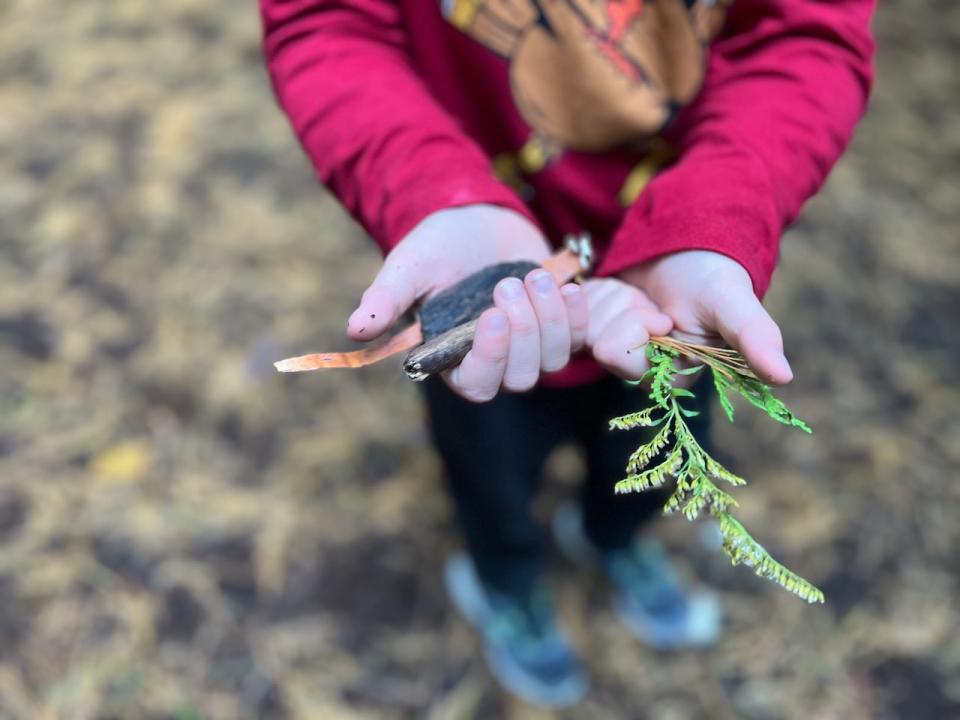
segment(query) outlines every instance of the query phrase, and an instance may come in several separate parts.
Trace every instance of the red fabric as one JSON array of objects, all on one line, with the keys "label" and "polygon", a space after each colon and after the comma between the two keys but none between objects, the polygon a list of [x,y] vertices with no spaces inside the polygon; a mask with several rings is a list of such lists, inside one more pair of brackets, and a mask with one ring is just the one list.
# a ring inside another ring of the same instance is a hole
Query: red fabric
[{"label": "red fabric", "polygon": [[[491,174],[490,156],[522,147],[531,133],[512,103],[507,62],[445,22],[435,0],[259,0],[265,27],[264,48],[275,91],[318,174],[387,253],[419,221],[437,209],[485,202],[513,209],[533,219],[554,242],[568,232],[590,230],[598,250],[600,275],[613,275],[632,265],[681,249],[707,249],[727,254],[748,269],[758,296],[765,294],[775,267],[781,233],[820,186],[846,145],[865,106],[872,78],[873,42],[868,28],[876,0],[735,0],[722,35],[711,45],[705,82],[695,101],[680,112],[665,135],[680,148],[680,159],[650,182],[633,206],[625,210],[617,203],[617,193],[638,156],[626,151],[591,154],[568,151],[530,179],[534,197],[526,203]],[[545,381],[549,384],[572,384],[598,376],[598,369],[581,360]]]},{"label": "red fabric", "polygon": [[624,218],[598,271],[609,274],[668,252],[686,249],[713,250],[730,256],[748,269],[759,297],[765,294],[775,266],[781,234],[817,190],[848,143],[854,127],[864,111],[872,79],[873,42],[868,28],[874,4],[871,0],[758,0],[733,4],[723,36],[712,46],[706,80],[697,100],[683,111],[668,135],[680,145],[681,160],[656,176]]}]

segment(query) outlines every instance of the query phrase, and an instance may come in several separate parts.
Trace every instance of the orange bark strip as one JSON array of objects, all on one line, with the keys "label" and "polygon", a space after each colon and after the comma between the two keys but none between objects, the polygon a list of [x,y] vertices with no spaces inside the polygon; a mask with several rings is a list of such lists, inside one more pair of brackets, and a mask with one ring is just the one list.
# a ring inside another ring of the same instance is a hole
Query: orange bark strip
[{"label": "orange bark strip", "polygon": [[579,273],[584,272],[584,268],[580,265],[580,259],[578,255],[568,249],[564,249],[545,260],[542,264],[542,267],[550,272],[559,285],[570,281]]},{"label": "orange bark strip", "polygon": [[422,343],[421,323],[417,322],[392,337],[385,343],[377,347],[348,352],[318,353],[285,359],[274,364],[279,372],[299,372],[327,368],[356,368],[369,365],[403,351],[411,349]]}]

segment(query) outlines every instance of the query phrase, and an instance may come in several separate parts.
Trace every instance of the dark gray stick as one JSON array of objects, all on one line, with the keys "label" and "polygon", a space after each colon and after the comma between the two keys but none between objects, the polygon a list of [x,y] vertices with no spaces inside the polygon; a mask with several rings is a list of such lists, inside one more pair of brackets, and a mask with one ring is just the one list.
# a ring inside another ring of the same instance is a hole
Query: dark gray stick
[{"label": "dark gray stick", "polygon": [[456,366],[462,361],[472,345],[478,321],[477,319],[455,327],[410,351],[402,366],[405,372],[413,381],[422,381],[431,375]]}]

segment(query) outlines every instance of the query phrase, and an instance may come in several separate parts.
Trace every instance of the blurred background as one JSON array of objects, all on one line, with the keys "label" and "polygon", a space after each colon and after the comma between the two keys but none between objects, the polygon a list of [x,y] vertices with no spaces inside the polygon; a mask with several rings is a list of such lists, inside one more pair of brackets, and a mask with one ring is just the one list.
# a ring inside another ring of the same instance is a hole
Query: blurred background
[{"label": "blurred background", "polygon": [[[279,376],[270,363],[292,353],[345,347],[343,321],[379,264],[375,248],[318,185],[272,98],[259,51],[259,23],[254,0],[0,1],[0,718],[415,718],[542,717],[502,697],[489,678],[470,632],[448,605],[439,581],[443,557],[457,542],[415,389],[394,362],[357,372]],[[960,78],[956,71],[960,13],[957,3],[887,0],[877,16],[878,79],[870,110],[848,155],[787,237],[768,307],[781,322],[797,378],[782,397],[816,429],[812,437],[787,431],[745,408],[734,427],[718,423],[718,440],[733,468],[753,482],[740,493],[743,520],[775,555],[825,589],[828,604],[812,608],[701,547],[696,527],[672,518],[658,528],[684,571],[720,588],[729,614],[724,641],[710,651],[660,655],[631,640],[615,623],[598,582],[557,560],[552,566],[562,612],[593,672],[594,691],[568,718],[960,718],[960,481],[960,283]],[[553,458],[541,513],[570,491],[581,467],[576,453],[566,449]]]}]

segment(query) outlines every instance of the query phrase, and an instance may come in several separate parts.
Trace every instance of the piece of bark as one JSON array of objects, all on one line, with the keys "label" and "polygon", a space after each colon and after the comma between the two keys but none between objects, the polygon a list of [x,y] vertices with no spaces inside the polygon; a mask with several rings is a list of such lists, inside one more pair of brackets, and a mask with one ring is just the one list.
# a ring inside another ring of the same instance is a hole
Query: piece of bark
[{"label": "piece of bark", "polygon": [[[436,338],[452,328],[474,319],[493,304],[492,293],[497,282],[505,276],[521,277],[538,266],[530,262],[518,261],[488,267],[472,275],[425,303],[425,320],[427,324],[427,339]],[[298,372],[327,368],[353,368],[366,366],[391,355],[420,345],[425,340],[419,319],[381,345],[356,351],[342,352],[313,353],[278,361],[275,366],[279,372]],[[542,267],[550,272],[558,284],[563,284],[589,269],[592,263],[592,251],[588,234],[565,238],[565,248],[544,261]],[[412,370],[418,380],[427,377],[420,370]],[[445,363],[457,357],[453,353]],[[456,350],[465,354],[467,349]],[[418,365],[416,361],[409,366]]]},{"label": "piece of bark", "polygon": [[478,318],[487,309],[493,306],[493,290],[498,282],[507,277],[521,278],[539,266],[527,260],[494,264],[469,276],[426,301],[421,308],[420,317],[424,343],[410,351],[404,362],[404,371],[412,380],[421,381],[432,375],[456,366],[460,363],[471,348]]},{"label": "piece of bark", "polygon": [[421,381],[432,375],[460,364],[472,345],[478,321],[475,319],[455,327],[410,351],[403,364],[404,371],[413,381]]},{"label": "piece of bark", "polygon": [[498,282],[507,277],[523,278],[531,271],[539,267],[536,263],[525,261],[514,261],[495,264],[484,268],[470,275],[424,302],[419,313],[424,341],[428,342],[454,328],[476,319],[487,309],[493,306],[493,291]]}]

